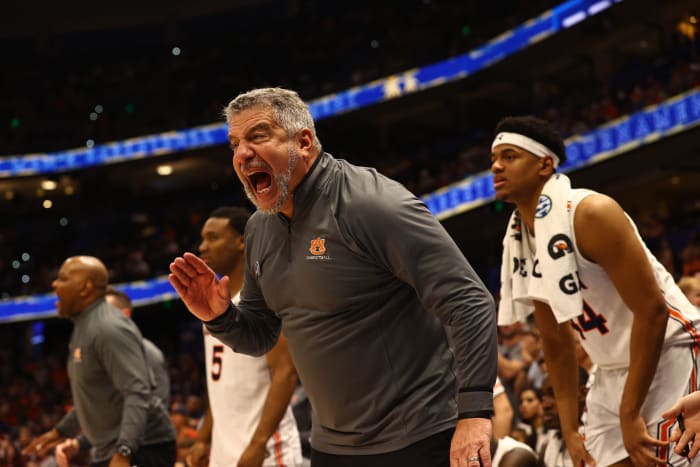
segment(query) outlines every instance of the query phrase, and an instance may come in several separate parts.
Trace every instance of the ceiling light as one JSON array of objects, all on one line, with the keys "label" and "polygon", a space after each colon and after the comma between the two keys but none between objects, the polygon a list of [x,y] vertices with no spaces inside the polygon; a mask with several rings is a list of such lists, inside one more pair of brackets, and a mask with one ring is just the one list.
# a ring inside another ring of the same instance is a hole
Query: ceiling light
[{"label": "ceiling light", "polygon": [[55,190],[58,186],[56,181],[48,179],[41,181],[41,188],[44,190],[48,191]]},{"label": "ceiling light", "polygon": [[157,168],[157,173],[162,176],[167,176],[172,174],[173,170],[172,166],[170,165],[164,164],[166,165],[159,165]]}]

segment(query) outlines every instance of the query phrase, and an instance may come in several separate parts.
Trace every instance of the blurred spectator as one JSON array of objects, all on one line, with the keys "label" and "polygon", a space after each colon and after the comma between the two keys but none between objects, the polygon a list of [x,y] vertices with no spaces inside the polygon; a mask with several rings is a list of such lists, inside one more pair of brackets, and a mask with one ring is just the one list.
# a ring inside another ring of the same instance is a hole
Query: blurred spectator
[{"label": "blurred spectator", "polygon": [[692,276],[700,272],[700,244],[697,239],[698,238],[693,237],[688,242],[681,252],[682,270],[682,276]]},{"label": "blurred spectator", "polygon": [[695,276],[684,276],[679,280],[678,285],[681,290],[686,296],[691,303],[697,308],[700,309],[700,276],[696,274]]},{"label": "blurred spectator", "polygon": [[532,387],[523,390],[519,396],[520,403],[518,408],[520,416],[521,422],[518,423],[517,427],[525,432],[526,442],[534,451],[539,452],[543,439],[544,430],[543,417],[543,411],[540,391]]}]

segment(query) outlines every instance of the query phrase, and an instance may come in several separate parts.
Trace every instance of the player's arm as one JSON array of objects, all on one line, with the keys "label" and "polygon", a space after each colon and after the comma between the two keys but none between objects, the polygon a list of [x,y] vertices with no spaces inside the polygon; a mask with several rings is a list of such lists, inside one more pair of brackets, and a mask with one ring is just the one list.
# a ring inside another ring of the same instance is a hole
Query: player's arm
[{"label": "player's arm", "polygon": [[[264,458],[267,441],[273,436],[286,412],[295,389],[297,380],[296,370],[288,350],[287,341],[284,335],[280,335],[278,342],[266,356],[270,371],[271,383],[263,407],[260,419],[248,445],[241,457],[240,465],[260,465]],[[260,464],[246,462],[254,460],[260,460]]]},{"label": "player's arm", "polygon": [[211,443],[212,434],[213,426],[213,418],[211,410],[211,406],[209,405],[206,411],[201,424],[197,432],[196,442],[200,442],[208,444]]},{"label": "player's arm", "polygon": [[[579,251],[586,258],[600,265],[607,273],[624,302],[633,314],[630,344],[630,366],[620,405],[620,415],[626,449],[631,452],[639,451],[639,445],[649,443],[642,440],[646,433],[639,413],[654,376],[663,345],[669,313],[662,293],[656,281],[645,251],[631,223],[620,206],[611,198],[601,195],[590,195],[580,202],[575,214],[574,225]],[[632,459],[640,463],[642,459],[637,460],[632,453]],[[631,442],[639,444],[632,447]],[[633,435],[633,430],[639,434]]]},{"label": "player's arm", "polygon": [[579,424],[578,407],[578,368],[576,363],[574,333],[569,321],[559,324],[556,320],[549,305],[534,300],[535,310],[534,314],[537,327],[541,334],[545,360],[550,376],[556,399],[562,434],[575,465],[580,465],[580,461],[586,461],[587,464],[592,465],[592,460],[585,451],[582,440],[578,433]]},{"label": "player's arm", "polygon": [[512,423],[513,411],[510,401],[506,393],[502,392],[493,398],[494,409],[494,416],[492,417],[493,427],[493,435],[495,439],[500,439],[506,436],[510,433]]},{"label": "player's arm", "polygon": [[212,434],[213,426],[213,418],[211,410],[211,405],[209,405],[206,411],[201,424],[197,432],[197,436],[195,442],[189,451],[186,459],[188,467],[206,467],[209,463],[209,457]]}]

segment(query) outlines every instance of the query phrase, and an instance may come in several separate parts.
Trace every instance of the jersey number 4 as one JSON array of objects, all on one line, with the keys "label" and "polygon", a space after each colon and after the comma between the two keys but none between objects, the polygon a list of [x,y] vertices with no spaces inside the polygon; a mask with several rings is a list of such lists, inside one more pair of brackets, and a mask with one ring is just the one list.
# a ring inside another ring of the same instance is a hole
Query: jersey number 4
[{"label": "jersey number 4", "polygon": [[586,332],[597,329],[602,334],[606,334],[609,330],[606,325],[607,320],[602,314],[596,313],[584,300],[583,305],[583,313],[574,320],[572,318],[571,323],[574,328],[580,335],[581,339],[585,339],[584,331]]},{"label": "jersey number 4", "polygon": [[212,355],[211,376],[214,381],[218,381],[220,379],[222,370],[222,358],[224,350],[224,345],[214,345]]}]

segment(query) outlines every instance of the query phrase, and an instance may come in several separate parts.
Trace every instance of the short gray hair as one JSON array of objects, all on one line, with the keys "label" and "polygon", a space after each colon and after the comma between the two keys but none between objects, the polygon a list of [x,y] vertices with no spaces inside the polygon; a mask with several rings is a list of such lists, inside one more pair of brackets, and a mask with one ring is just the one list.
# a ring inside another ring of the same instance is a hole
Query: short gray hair
[{"label": "short gray hair", "polygon": [[309,128],[312,132],[314,138],[313,147],[320,151],[321,145],[316,133],[314,122],[308,107],[295,91],[275,87],[277,88],[259,88],[240,94],[230,102],[224,110],[224,116],[229,123],[235,115],[254,107],[262,107],[271,109],[274,120],[285,130],[289,137],[293,137],[297,132],[304,128]]}]

